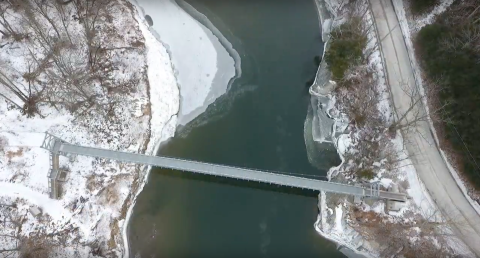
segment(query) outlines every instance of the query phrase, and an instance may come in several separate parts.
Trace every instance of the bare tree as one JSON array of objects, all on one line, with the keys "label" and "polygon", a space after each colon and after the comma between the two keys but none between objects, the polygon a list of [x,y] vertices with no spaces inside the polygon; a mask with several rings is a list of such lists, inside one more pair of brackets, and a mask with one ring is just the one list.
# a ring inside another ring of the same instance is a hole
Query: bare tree
[{"label": "bare tree", "polygon": [[421,93],[416,85],[410,85],[406,83],[402,83],[402,89],[409,98],[408,105],[404,110],[397,113],[397,118],[388,128],[391,133],[394,133],[398,130],[415,130],[421,134],[424,133],[419,131],[418,126],[420,122],[427,122],[429,118],[432,119],[447,121],[453,121],[450,115],[446,113],[445,108],[453,103],[449,102],[446,102],[441,106],[433,110],[429,110],[428,114],[423,104],[423,100],[428,96],[432,96],[433,94],[437,94],[441,90],[437,83],[430,85],[424,94]]},{"label": "bare tree", "polygon": [[449,14],[451,22],[455,23],[470,24],[475,24],[480,21],[480,2],[473,0],[466,0],[459,3],[455,3],[450,7]]},{"label": "bare tree", "polygon": [[[37,16],[38,13],[44,13],[47,15],[46,11],[43,11],[43,5],[41,10],[36,8],[35,4],[29,1],[19,1],[19,8],[22,12],[23,21],[32,32],[31,36],[34,43],[38,43],[38,47],[41,49],[45,49],[45,51],[49,49],[54,45],[55,39],[51,37],[49,33],[50,29],[47,24],[43,23]],[[57,33],[57,35],[61,35],[58,31],[55,26],[55,30]],[[53,23],[52,19],[49,18],[50,21]]]},{"label": "bare tree", "polygon": [[413,153],[406,150],[406,141],[403,141],[403,149],[399,149],[390,142],[387,143],[382,150],[382,157],[384,158],[383,163],[387,171],[394,172],[403,167],[412,166],[411,159],[412,158],[419,154],[417,153]]},{"label": "bare tree", "polygon": [[33,11],[37,13],[43,18],[50,24],[50,28],[54,30],[58,38],[62,37],[61,36],[60,31],[57,27],[57,25],[54,20],[51,16],[52,10],[51,12],[52,7],[51,3],[55,2],[53,1],[37,0],[28,0],[30,1],[25,1],[31,3],[30,7]]},{"label": "bare tree", "polygon": [[379,116],[378,105],[381,100],[380,95],[377,89],[377,82],[374,77],[372,69],[364,65],[356,67],[344,80],[343,86],[348,87],[347,92],[342,96],[346,99],[342,101],[340,109],[360,128],[368,125],[371,127],[378,124]]},{"label": "bare tree", "polygon": [[357,208],[353,208],[350,214],[352,217],[352,226],[355,228],[367,239],[373,240],[381,246],[380,253],[380,257],[454,257],[455,253],[449,246],[448,242],[457,240],[457,237],[449,229],[451,226],[460,225],[464,222],[453,219],[444,219],[438,210],[434,210],[414,212],[407,212],[401,220],[392,222],[392,220],[372,211],[363,211]]},{"label": "bare tree", "polygon": [[[34,32],[32,36],[32,46],[28,48],[32,62],[29,67],[29,72],[24,76],[28,83],[28,88],[35,88],[34,94],[36,103],[47,103],[55,107],[63,106],[73,112],[82,114],[95,107],[99,111],[112,109],[117,100],[105,96],[114,90],[118,93],[125,93],[123,89],[127,85],[135,84],[135,77],[127,83],[114,81],[112,73],[115,69],[110,61],[111,57],[107,49],[101,46],[101,41],[98,35],[99,23],[107,13],[110,1],[101,0],[83,1],[79,0],[73,1],[56,1],[30,0],[21,2],[20,7],[23,12],[24,20],[29,29]],[[77,37],[74,41],[69,30],[71,17],[74,11],[84,29],[83,37]],[[43,73],[43,85],[49,85],[48,87],[40,86],[36,78]],[[22,96],[22,91],[14,91],[25,103],[28,96]],[[22,106],[10,99],[18,107]],[[42,54],[38,56],[39,48]],[[55,31],[53,35],[48,31]],[[58,17],[57,21],[53,17]]]},{"label": "bare tree", "polygon": [[4,257],[39,258],[49,257],[49,254],[56,245],[51,239],[39,232],[31,233],[27,237],[21,233],[24,214],[21,214],[18,210],[16,204],[0,203],[0,227],[2,234],[0,234],[0,238],[3,238],[4,242],[9,244],[8,246],[4,246],[0,251],[0,256]]},{"label": "bare tree", "polygon": [[61,23],[63,27],[63,30],[67,37],[71,45],[72,44],[73,44],[72,38],[70,34],[69,29],[71,17],[73,13],[73,10],[67,6],[67,3],[57,0],[56,1],[52,1],[52,4],[56,11],[60,19]]},{"label": "bare tree", "polygon": [[128,72],[128,76],[117,76],[119,70],[124,64],[114,57],[120,55],[123,50],[130,50],[134,48],[113,46],[106,38],[110,36],[104,32],[111,33],[112,21],[108,11],[116,2],[105,0],[54,0],[50,1],[40,0],[33,0],[17,1],[9,0],[7,4],[1,6],[9,6],[9,12],[15,11],[21,22],[24,31],[28,33],[28,37],[24,45],[26,51],[27,69],[18,73],[24,80],[9,69],[0,71],[0,97],[9,102],[11,106],[21,110],[28,115],[39,114],[39,107],[43,104],[49,105],[57,109],[66,108],[78,117],[102,115],[106,120],[115,112],[115,108],[135,89],[141,80],[140,74],[141,70]]},{"label": "bare tree", "polygon": [[0,3],[0,24],[3,28],[5,30],[0,30],[0,33],[8,37],[8,36],[12,36],[15,40],[19,40],[22,38],[21,33],[17,31],[17,29],[12,26],[8,18],[8,16],[12,17],[12,12],[13,12],[11,4],[7,2],[3,3]]},{"label": "bare tree", "polygon": [[22,111],[29,116],[39,112],[38,111],[36,105],[35,99],[35,95],[30,86],[28,89],[24,89],[23,86],[19,85],[10,79],[10,77],[0,70],[0,86],[2,86],[15,96],[17,101],[3,93],[0,93],[0,97],[4,98],[6,100],[17,108]]},{"label": "bare tree", "polygon": [[88,59],[91,69],[95,70],[97,67],[99,58],[100,58],[99,54],[102,47],[100,42],[97,37],[96,37],[98,33],[97,24],[101,17],[104,16],[109,7],[110,1],[104,0],[92,0],[90,1],[74,0],[73,3],[75,7],[76,13],[80,21],[84,28],[85,33],[85,37],[87,45],[88,55]]},{"label": "bare tree", "polygon": [[457,53],[462,50],[466,48],[470,48],[477,52],[480,52],[480,26],[465,26],[459,27],[459,31],[454,35],[449,35],[441,39],[441,45],[442,49],[451,53]]},{"label": "bare tree", "polygon": [[0,249],[0,253],[5,257],[12,257],[17,254],[20,249],[20,245],[21,235],[20,237],[21,223],[17,212],[17,208],[15,204],[0,203],[0,223],[2,230],[2,234],[0,234],[0,238],[3,238],[4,242],[10,244],[2,248],[4,249]]}]

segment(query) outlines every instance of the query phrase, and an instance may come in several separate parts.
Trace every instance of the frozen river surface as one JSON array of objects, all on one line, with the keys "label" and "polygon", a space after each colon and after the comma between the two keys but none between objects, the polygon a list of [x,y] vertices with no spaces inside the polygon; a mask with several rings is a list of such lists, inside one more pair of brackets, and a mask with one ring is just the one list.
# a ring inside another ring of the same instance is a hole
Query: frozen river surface
[{"label": "frozen river surface", "polygon": [[209,104],[213,103],[218,97],[226,93],[229,83],[236,74],[234,58],[229,53],[219,40],[223,36],[218,34],[218,29],[216,35],[208,28],[192,17],[173,0],[161,0],[157,1],[145,0],[137,0],[144,13],[152,18],[153,22],[152,31],[157,38],[163,42],[169,53],[173,64],[181,96],[180,110],[178,124],[186,124],[205,111]]}]

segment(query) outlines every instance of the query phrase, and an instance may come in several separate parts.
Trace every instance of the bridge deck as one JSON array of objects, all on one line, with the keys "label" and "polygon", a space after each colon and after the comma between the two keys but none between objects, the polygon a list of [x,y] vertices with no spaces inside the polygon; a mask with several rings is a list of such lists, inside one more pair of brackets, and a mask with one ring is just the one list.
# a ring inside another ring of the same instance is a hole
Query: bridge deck
[{"label": "bridge deck", "polygon": [[226,177],[250,181],[253,181],[312,190],[324,191],[344,194],[364,196],[371,196],[393,200],[403,201],[407,200],[404,194],[381,191],[373,188],[365,188],[358,186],[348,185],[293,176],[279,174],[235,167],[198,162],[173,158],[157,156],[152,156],[90,147],[78,146],[62,142],[57,153],[62,155],[69,154],[81,155],[114,160],[124,162],[142,164],[191,172],[217,176]]}]

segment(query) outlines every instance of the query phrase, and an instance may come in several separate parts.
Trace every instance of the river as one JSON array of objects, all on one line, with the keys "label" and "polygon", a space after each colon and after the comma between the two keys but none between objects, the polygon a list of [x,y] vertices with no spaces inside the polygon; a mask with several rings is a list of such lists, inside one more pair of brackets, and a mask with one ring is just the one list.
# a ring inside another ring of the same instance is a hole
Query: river
[{"label": "river", "polygon": [[[193,7],[207,16],[230,42],[241,57],[242,76],[233,81],[228,93],[219,98],[202,114],[185,126],[178,128],[175,137],[161,147],[159,154],[207,162],[266,170],[271,170],[320,177],[325,175],[328,168],[339,164],[339,159],[334,148],[323,148],[314,168],[308,160],[304,134],[304,125],[310,103],[307,84],[315,73],[317,68],[313,58],[322,54],[322,44],[316,8],[313,0],[187,0]],[[211,177],[155,168],[151,172],[148,183],[138,197],[129,226],[129,237],[131,256],[156,257],[344,257],[337,249],[335,244],[320,237],[313,226],[317,216],[317,193],[229,179]],[[148,13],[154,20],[156,14]]]}]

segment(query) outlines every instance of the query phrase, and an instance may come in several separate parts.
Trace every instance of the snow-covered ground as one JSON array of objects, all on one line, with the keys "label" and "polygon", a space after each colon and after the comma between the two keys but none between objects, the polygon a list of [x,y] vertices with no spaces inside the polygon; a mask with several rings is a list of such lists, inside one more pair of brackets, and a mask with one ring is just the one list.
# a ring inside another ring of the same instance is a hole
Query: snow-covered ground
[{"label": "snow-covered ground", "polygon": [[[147,51],[148,77],[151,88],[150,93],[152,106],[151,125],[151,138],[146,153],[152,155],[156,154],[161,143],[174,135],[177,124],[177,116],[179,109],[179,99],[180,95],[176,79],[173,73],[168,74],[161,68],[172,67],[169,54],[162,43],[158,40],[147,26],[143,14],[140,18],[141,12],[137,9],[136,19],[139,23],[139,26],[145,38],[145,43]],[[134,208],[134,202],[129,208],[125,219],[127,223],[123,226],[122,234],[126,257],[128,257],[129,250],[127,233],[127,225]],[[144,177],[135,197],[143,190],[144,185],[148,179],[148,173]],[[161,99],[165,96],[173,97],[172,103],[167,103]],[[162,85],[168,85],[169,92],[164,91]],[[156,84],[159,87],[151,87]],[[164,110],[170,110],[166,113]]]},{"label": "snow-covered ground", "polygon": [[[422,72],[416,58],[412,38],[412,33],[417,33],[423,26],[433,23],[436,15],[440,14],[446,10],[453,2],[453,0],[444,0],[430,12],[413,20],[407,19],[406,9],[403,1],[394,1],[393,4],[404,37],[408,52],[411,65],[414,71],[415,81],[420,90],[421,94],[425,96],[425,91],[422,80]],[[442,157],[447,165],[450,172],[467,199],[480,216],[480,204],[473,200],[470,196],[464,182],[460,177],[458,173],[451,164],[444,151],[440,150]],[[429,120],[430,127],[437,145],[440,146],[438,137],[433,122]],[[426,97],[422,99],[427,112],[429,108],[428,101]]]},{"label": "snow-covered ground", "polygon": [[[0,152],[0,204],[7,205],[16,204],[16,213],[21,219],[21,230],[3,225],[0,229],[1,234],[14,233],[21,237],[34,235],[39,236],[50,234],[53,239],[65,245],[54,249],[51,254],[60,257],[87,257],[91,245],[100,246],[103,253],[120,257],[124,255],[122,232],[126,225],[125,221],[126,215],[131,213],[134,198],[141,189],[146,178],[146,168],[86,157],[61,157],[60,166],[68,171],[66,182],[61,187],[61,200],[53,200],[48,198],[47,174],[49,169],[49,154],[39,147],[46,131],[72,143],[111,149],[154,154],[155,148],[161,141],[173,136],[177,121],[176,115],[179,109],[179,93],[171,62],[165,47],[152,35],[143,19],[139,17],[129,3],[122,1],[111,5],[110,13],[114,18],[112,22],[104,23],[103,18],[98,21],[109,30],[107,46],[119,48],[112,50],[112,57],[118,69],[116,78],[128,78],[134,74],[140,74],[140,79],[132,92],[125,94],[123,101],[115,108],[112,119],[92,118],[78,119],[62,108],[56,109],[48,105],[39,105],[40,112],[44,117],[36,116],[28,118],[15,109],[11,109],[7,102],[0,100],[0,136],[2,144]],[[18,85],[27,85],[23,75],[28,69],[29,60],[25,52],[29,46],[29,41],[13,41],[7,38],[0,38],[0,56],[3,71],[13,78]],[[15,238],[0,237],[0,249],[13,247]],[[39,207],[42,213],[36,217],[29,211],[31,207]],[[121,48],[130,46],[136,46],[127,50]],[[69,21],[71,26],[76,26],[74,21]],[[12,15],[13,19],[20,17]]]},{"label": "snow-covered ground", "polygon": [[[365,214],[372,212],[386,223],[409,224],[412,219],[411,214],[422,217],[431,222],[441,224],[446,224],[437,207],[418,176],[407,153],[404,148],[404,143],[399,131],[389,144],[397,154],[399,162],[394,171],[381,170],[371,182],[377,182],[386,189],[395,184],[401,184],[405,191],[410,197],[403,208],[398,212],[392,212],[386,213],[384,201],[366,200],[357,207]],[[361,229],[356,221],[352,221],[352,200],[346,201],[343,197],[322,193],[319,197],[319,215],[314,227],[321,235],[366,256],[381,257],[380,246]],[[390,91],[387,86],[382,53],[378,47],[371,56],[370,65],[376,70],[375,74],[380,75],[378,79],[378,89],[382,94],[383,100],[379,102],[378,109],[386,121],[391,121],[394,113],[390,98]],[[346,127],[345,121],[336,120],[333,132],[334,142],[342,159],[343,164],[329,171],[329,176],[334,177],[350,166],[350,160],[345,160],[346,155],[355,153],[355,146],[358,133],[342,134],[335,139],[335,133],[343,132]],[[326,0],[326,6],[331,14],[338,20],[337,15],[341,14],[341,8],[347,2],[340,0]],[[460,242],[447,239],[449,246],[458,253],[469,254],[468,249]],[[376,40],[374,29],[369,36],[369,45],[375,45]],[[410,233],[413,241],[421,230],[417,228]],[[327,112],[336,114],[338,118],[344,118],[336,110],[330,110]],[[372,15],[369,11],[365,17],[373,23]],[[441,12],[443,8],[437,7],[433,12]],[[380,167],[383,161],[373,164]],[[451,231],[446,227],[440,230]],[[381,222],[376,225],[382,227]]]},{"label": "snow-covered ground", "polygon": [[136,0],[143,14],[151,16],[153,23],[153,33],[167,48],[170,54],[180,89],[181,99],[181,104],[179,118],[179,123],[184,125],[206,110],[209,104],[226,92],[230,81],[236,74],[235,65],[235,61],[219,40],[220,36],[214,35],[211,30],[192,17],[172,0],[161,0],[157,1],[145,0]]}]

